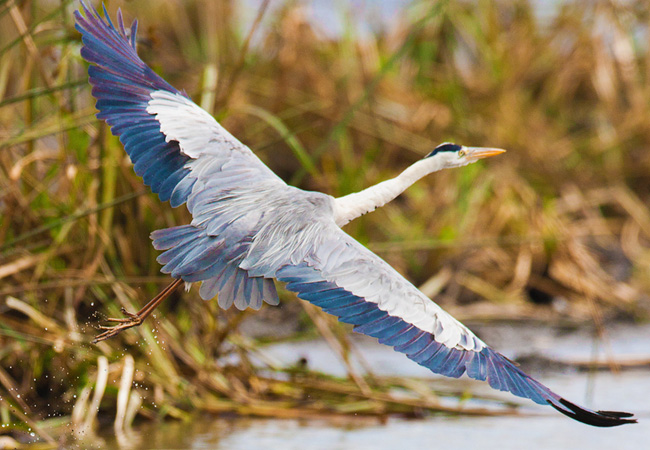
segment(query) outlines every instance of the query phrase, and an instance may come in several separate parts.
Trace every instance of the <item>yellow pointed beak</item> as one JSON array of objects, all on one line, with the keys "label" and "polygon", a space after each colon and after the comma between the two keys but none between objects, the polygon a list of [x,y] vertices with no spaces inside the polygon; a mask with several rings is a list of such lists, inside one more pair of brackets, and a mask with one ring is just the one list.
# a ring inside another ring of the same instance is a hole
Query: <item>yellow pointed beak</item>
[{"label": "yellow pointed beak", "polygon": [[475,160],[482,159],[498,155],[506,152],[506,150],[498,148],[476,147],[465,147],[464,149],[466,153],[466,157]]}]

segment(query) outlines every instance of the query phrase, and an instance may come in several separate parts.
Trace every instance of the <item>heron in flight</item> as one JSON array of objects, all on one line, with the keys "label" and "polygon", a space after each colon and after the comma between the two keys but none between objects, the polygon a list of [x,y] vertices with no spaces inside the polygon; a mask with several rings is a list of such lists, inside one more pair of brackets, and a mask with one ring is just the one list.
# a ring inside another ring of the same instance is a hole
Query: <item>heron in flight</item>
[{"label": "heron in flight", "polygon": [[490,347],[416,288],[387,263],[340,229],[348,222],[391,201],[420,178],[443,169],[461,167],[504,152],[500,149],[472,147],[443,143],[398,176],[356,193],[338,198],[289,186],[257,158],[252,151],[229,133],[215,119],[155,73],[138,56],[136,50],[137,20],[127,32],[119,9],[115,26],[104,7],[104,18],[82,1],[83,13],[75,11],[76,27],[82,35],[81,55],[89,64],[89,78],[99,117],[107,122],[126,149],[136,172],[155,194],[175,207],[185,204],[192,216],[192,223],[152,232],[153,247],[164,251],[157,259],[174,281],[137,313],[111,320],[117,324],[96,337],[97,342],[141,323],[180,283],[200,283],[199,295],[206,300],[217,297],[220,308],[259,309],[263,303],[279,304],[274,279],[286,284],[287,289],[343,321],[354,325],[354,330],[373,337],[435,373],[457,378],[466,373],[469,377],[488,382],[491,387],[552,407],[577,421],[603,428],[636,422],[631,413],[590,410],[568,401],[525,373],[511,361]]}]

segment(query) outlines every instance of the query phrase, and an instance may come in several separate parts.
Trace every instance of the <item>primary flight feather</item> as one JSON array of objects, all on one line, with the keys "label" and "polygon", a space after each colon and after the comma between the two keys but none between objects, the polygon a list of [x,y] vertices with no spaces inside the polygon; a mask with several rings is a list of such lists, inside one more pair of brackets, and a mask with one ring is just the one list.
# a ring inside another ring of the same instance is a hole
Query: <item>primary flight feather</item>
[{"label": "primary flight feather", "polygon": [[157,259],[174,281],[140,311],[123,319],[112,319],[119,324],[109,328],[96,339],[105,339],[140,323],[180,283],[200,283],[199,295],[206,300],[217,296],[220,307],[258,308],[265,302],[274,305],[279,302],[273,279],[286,283],[286,288],[364,333],[375,338],[436,373],[457,378],[464,374],[489,383],[492,387],[551,406],[571,418],[595,426],[607,427],[635,422],[630,413],[592,410],[570,403],[516,367],[511,361],[492,349],[395,271],[392,267],[340,229],[344,224],[390,201],[423,176],[442,169],[463,166],[504,151],[444,143],[395,178],[341,198],[289,186],[258,159],[251,150],[226,131],[215,119],[152,71],[136,54],[136,21],[127,32],[119,10],[115,26],[104,9],[104,19],[82,1],[83,13],[75,11],[76,25],[82,36],[81,56],[90,63],[89,78],[99,117],[107,122],[123,144],[139,176],[163,200],[175,207],[185,204],[192,216],[192,223],[152,232],[153,247],[164,252]]}]

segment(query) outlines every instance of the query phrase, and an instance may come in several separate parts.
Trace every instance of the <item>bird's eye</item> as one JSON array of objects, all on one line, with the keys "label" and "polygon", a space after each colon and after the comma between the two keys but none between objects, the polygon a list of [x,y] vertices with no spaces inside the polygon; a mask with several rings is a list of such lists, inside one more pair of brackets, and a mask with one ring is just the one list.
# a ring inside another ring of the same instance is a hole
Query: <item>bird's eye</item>
[{"label": "bird's eye", "polygon": [[465,156],[466,154],[466,150],[462,149],[460,150],[459,150],[458,154],[459,158],[461,158]]}]

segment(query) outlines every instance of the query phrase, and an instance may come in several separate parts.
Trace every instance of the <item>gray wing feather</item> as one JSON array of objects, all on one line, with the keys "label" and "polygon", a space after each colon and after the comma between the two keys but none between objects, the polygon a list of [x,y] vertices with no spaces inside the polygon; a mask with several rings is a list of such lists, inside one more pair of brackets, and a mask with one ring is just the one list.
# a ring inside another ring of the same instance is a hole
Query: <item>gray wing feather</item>
[{"label": "gray wing feather", "polygon": [[[276,213],[271,224],[262,226],[256,234],[240,267],[252,274],[275,277],[283,267],[305,264],[317,271],[319,276],[352,294],[376,305],[381,310],[434,335],[436,340],[451,348],[458,346],[467,350],[479,350],[486,345],[470,331],[422,293],[387,263],[344,232],[334,223],[331,213],[331,205],[323,194],[305,193],[303,197],[295,196]],[[318,202],[326,202],[329,208],[317,206]]]},{"label": "gray wing feather", "polygon": [[162,90],[152,93],[147,111],[156,117],[167,142],[176,141],[182,153],[190,158],[186,165],[195,181],[187,201],[187,206],[193,218],[190,226],[156,231],[152,235],[155,247],[166,250],[158,259],[165,265],[161,271],[189,282],[203,282],[199,292],[202,298],[209,299],[218,294],[220,307],[228,308],[234,304],[239,310],[248,307],[259,308],[263,300],[273,305],[279,302],[272,280],[253,276],[237,266],[245,255],[261,218],[260,199],[288,189],[287,185],[255,156],[253,152],[230,134],[204,110],[182,95]]}]

